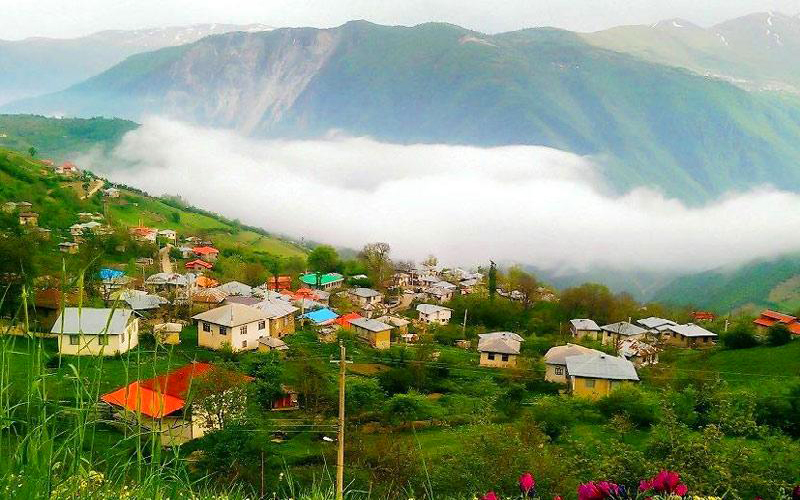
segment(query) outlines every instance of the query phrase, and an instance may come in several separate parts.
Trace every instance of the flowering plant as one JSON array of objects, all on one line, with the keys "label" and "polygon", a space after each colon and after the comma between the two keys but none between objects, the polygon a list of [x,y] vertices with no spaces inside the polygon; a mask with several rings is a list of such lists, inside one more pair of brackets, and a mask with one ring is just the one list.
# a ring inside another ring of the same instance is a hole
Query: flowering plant
[{"label": "flowering plant", "polygon": [[675,472],[663,470],[648,480],[643,480],[640,482],[639,489],[640,492],[653,492],[659,494],[670,494],[680,496],[686,495],[688,491],[688,487],[681,483],[679,474]]}]

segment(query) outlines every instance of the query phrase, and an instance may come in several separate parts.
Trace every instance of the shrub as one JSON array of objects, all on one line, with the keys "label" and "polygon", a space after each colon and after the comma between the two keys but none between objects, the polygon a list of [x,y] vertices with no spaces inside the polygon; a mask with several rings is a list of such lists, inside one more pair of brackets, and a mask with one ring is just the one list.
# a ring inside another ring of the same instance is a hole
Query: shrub
[{"label": "shrub", "polygon": [[656,403],[649,401],[641,390],[635,387],[624,387],[614,391],[609,395],[601,399],[597,403],[598,409],[607,417],[619,414],[625,414],[635,426],[641,428],[648,427],[656,421]]},{"label": "shrub", "polygon": [[738,349],[751,348],[758,345],[758,341],[751,325],[744,323],[740,323],[727,333],[726,333],[721,336],[721,341],[725,348],[732,349]]},{"label": "shrub", "polygon": [[389,399],[384,406],[385,421],[392,423],[403,423],[432,418],[434,415],[435,409],[429,400],[425,396],[413,391],[407,394],[396,394]]},{"label": "shrub", "polygon": [[529,411],[527,416],[538,424],[539,428],[552,439],[557,439],[560,435],[571,427],[575,422],[575,418],[573,408],[568,404],[564,404],[564,400],[556,397],[543,397],[536,402]]},{"label": "shrub", "polygon": [[791,341],[792,334],[791,333],[786,325],[781,323],[777,323],[769,328],[767,336],[767,343],[771,346],[779,346],[784,345]]}]

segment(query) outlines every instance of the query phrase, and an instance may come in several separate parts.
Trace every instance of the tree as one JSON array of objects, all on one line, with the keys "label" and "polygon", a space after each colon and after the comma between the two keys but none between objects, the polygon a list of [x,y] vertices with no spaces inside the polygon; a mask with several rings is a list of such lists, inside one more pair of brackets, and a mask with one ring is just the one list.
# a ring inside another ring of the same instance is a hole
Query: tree
[{"label": "tree", "polygon": [[38,152],[36,148],[32,146],[28,149],[29,154],[31,157],[31,158],[35,157]]},{"label": "tree", "polygon": [[365,245],[359,255],[359,258],[364,262],[368,274],[376,286],[383,287],[386,281],[393,272],[393,267],[389,256],[391,248],[387,243],[379,242],[374,243],[369,243]]},{"label": "tree", "polygon": [[308,267],[313,271],[323,273],[327,273],[335,271],[338,267],[340,260],[338,253],[331,245],[318,245],[310,252],[307,258]]},{"label": "tree", "polygon": [[607,287],[603,285],[594,283],[586,283],[577,287],[565,289],[561,294],[560,303],[568,317],[575,318],[592,318],[600,324],[611,323],[614,317],[615,298]]},{"label": "tree", "polygon": [[721,336],[721,341],[724,346],[729,349],[741,349],[754,347],[758,345],[758,340],[755,335],[753,327],[749,322],[741,321],[734,325],[734,327],[728,332]]},{"label": "tree", "polygon": [[422,261],[422,265],[427,267],[432,268],[436,267],[438,264],[438,260],[434,255],[430,254],[427,258]]},{"label": "tree", "polygon": [[490,266],[488,274],[488,289],[489,297],[493,299],[495,295],[497,287],[497,273],[496,264],[492,261],[490,261]]},{"label": "tree", "polygon": [[239,373],[216,367],[195,379],[193,386],[194,407],[197,411],[197,415],[201,420],[205,420],[204,424],[209,428],[220,429],[231,423],[240,423],[245,419],[246,404],[247,380]]},{"label": "tree", "polygon": [[539,285],[535,277],[531,274],[523,270],[518,264],[510,268],[506,274],[507,289],[510,291],[516,291],[520,293],[522,298],[522,303],[525,309],[528,309],[536,295]]},{"label": "tree", "polygon": [[777,323],[770,327],[767,334],[767,343],[771,346],[779,346],[784,345],[791,341],[792,334],[786,325],[782,323]]}]

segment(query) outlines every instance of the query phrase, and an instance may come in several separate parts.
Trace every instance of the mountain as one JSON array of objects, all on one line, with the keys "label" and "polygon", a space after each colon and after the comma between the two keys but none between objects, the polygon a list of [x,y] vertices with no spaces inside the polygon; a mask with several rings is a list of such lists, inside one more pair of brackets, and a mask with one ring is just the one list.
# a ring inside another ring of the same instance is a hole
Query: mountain
[{"label": "mountain", "polygon": [[121,30],[105,31],[74,39],[32,38],[16,41],[0,40],[0,67],[2,74],[0,81],[0,104],[22,98],[64,89],[111,67],[131,55],[164,47],[194,42],[206,36],[234,31],[264,31],[272,28],[259,24],[243,25],[215,24],[200,24],[191,26],[171,27],[125,31]]},{"label": "mountain", "polygon": [[321,136],[332,130],[401,143],[424,142],[481,145],[536,144],[596,157],[613,185],[621,190],[648,184],[687,201],[701,202],[727,191],[778,180],[787,187],[800,183],[800,98],[765,93],[753,94],[727,83],[592,45],[576,34],[552,29],[532,29],[489,36],[448,24],[431,23],[412,27],[392,27],[354,21],[334,29],[296,28],[253,33],[236,32],[204,38],[194,43],[135,55],[110,69],[62,92],[5,105],[5,111],[82,116],[117,116],[133,119],[154,113],[205,125],[231,128],[251,135],[301,137]]},{"label": "mountain", "polygon": [[654,297],[656,301],[679,304],[692,304],[701,308],[724,312],[742,308],[751,310],[766,307],[789,312],[800,310],[800,254],[782,256],[776,259],[755,261],[732,269],[719,269],[697,274],[679,277],[657,292]]},{"label": "mountain", "polygon": [[800,53],[800,16],[790,16],[775,12],[756,13],[724,22],[706,29],[680,19],[670,19],[648,26],[624,26],[598,32],[581,34],[581,38],[592,45],[630,54],[652,62],[689,69],[700,74],[724,79],[749,90],[779,90],[800,93],[800,65],[797,58]]},{"label": "mountain", "polygon": [[124,134],[138,127],[137,123],[120,119],[93,118],[89,119],[72,118],[56,119],[32,115],[0,115],[0,147],[18,151],[27,151],[31,146],[36,149],[39,158],[50,158],[58,162],[73,158],[78,154],[87,152],[96,148],[107,151],[117,145]]}]

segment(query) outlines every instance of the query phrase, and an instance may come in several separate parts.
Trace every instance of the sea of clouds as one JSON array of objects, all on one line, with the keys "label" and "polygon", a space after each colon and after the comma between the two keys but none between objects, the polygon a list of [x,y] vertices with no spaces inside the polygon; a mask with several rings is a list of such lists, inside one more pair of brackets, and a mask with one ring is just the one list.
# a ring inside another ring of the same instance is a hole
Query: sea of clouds
[{"label": "sea of clouds", "polygon": [[601,169],[592,159],[549,148],[530,146],[487,148],[444,145],[401,145],[381,143],[368,138],[332,136],[318,140],[261,140],[242,137],[233,132],[199,127],[160,118],[149,118],[140,129],[130,132],[109,156],[90,155],[81,161],[115,181],[141,188],[153,195],[178,195],[195,205],[274,232],[355,249],[370,241],[386,241],[392,246],[394,257],[419,260],[432,253],[447,263],[471,265],[488,261],[517,262],[552,270],[583,270],[598,267],[653,271],[696,271],[738,264],[755,258],[775,256],[800,249],[800,196],[765,186],[742,193],[734,193],[701,207],[689,207],[650,188],[638,188],[620,196],[604,183]]}]

